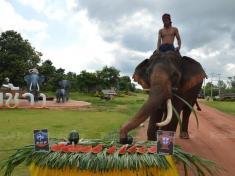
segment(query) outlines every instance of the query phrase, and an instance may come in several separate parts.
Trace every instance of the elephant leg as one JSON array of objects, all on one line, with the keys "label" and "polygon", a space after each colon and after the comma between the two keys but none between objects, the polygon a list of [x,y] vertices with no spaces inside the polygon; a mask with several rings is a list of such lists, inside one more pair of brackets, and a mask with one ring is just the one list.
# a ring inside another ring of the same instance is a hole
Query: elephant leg
[{"label": "elephant leg", "polygon": [[34,99],[35,97],[35,102],[38,102],[39,100],[39,92],[37,91],[35,91],[35,95]]},{"label": "elephant leg", "polygon": [[56,100],[56,102],[59,103],[59,99],[57,95]]},{"label": "elephant leg", "polygon": [[163,115],[163,111],[159,109],[160,110],[156,110],[150,117],[148,126],[147,133],[148,140],[152,140],[155,141],[157,140],[157,136],[156,134],[158,129],[159,129],[156,124],[157,123],[161,122],[162,117]]},{"label": "elephant leg", "polygon": [[197,103],[195,103],[198,111],[201,111],[201,109],[198,103],[198,101],[195,102]]},{"label": "elephant leg", "polygon": [[[182,131],[180,135],[181,138],[185,139],[189,139],[188,128],[190,115],[192,111],[191,108],[186,105],[185,105],[183,109],[182,126]],[[201,83],[197,85],[190,90],[186,95],[185,100],[193,107],[197,102],[197,98],[198,94],[200,91],[202,84],[203,83]]]},{"label": "elephant leg", "polygon": [[180,138],[185,139],[189,139],[188,128],[189,122],[189,118],[191,113],[191,109],[187,106],[185,106],[183,110],[182,125],[182,131],[180,133]]}]

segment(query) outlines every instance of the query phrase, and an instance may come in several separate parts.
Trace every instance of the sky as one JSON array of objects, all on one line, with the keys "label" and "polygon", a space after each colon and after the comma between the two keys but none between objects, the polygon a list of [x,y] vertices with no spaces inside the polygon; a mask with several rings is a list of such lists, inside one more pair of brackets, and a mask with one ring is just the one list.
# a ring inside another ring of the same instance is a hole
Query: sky
[{"label": "sky", "polygon": [[167,13],[171,13],[172,25],[178,28],[182,42],[181,55],[185,55],[191,57],[200,62],[208,75],[220,76],[221,80],[229,76],[235,76],[235,0],[199,0],[195,1],[183,0],[120,0],[115,1],[107,0],[0,0],[0,33],[9,30],[14,30],[20,33],[23,37],[29,41],[36,50],[43,53],[43,60],[50,59],[57,68],[64,68],[66,72],[71,71],[79,74],[81,70],[94,71],[99,70],[106,66],[113,66],[121,71],[121,75],[127,75],[131,76],[136,66],[143,60],[150,57],[154,50],[156,50],[158,30],[163,27],[161,19],[162,14]]}]

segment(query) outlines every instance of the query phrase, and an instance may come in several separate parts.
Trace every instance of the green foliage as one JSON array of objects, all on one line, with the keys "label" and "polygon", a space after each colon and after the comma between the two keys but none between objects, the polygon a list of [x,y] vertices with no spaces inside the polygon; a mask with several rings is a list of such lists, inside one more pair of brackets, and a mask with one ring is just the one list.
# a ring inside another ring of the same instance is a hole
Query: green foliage
[{"label": "green foliage", "polygon": [[84,71],[81,72],[77,77],[77,86],[79,91],[84,92],[95,92],[97,87],[98,81],[97,75],[95,73],[91,73],[84,70]]},{"label": "green foliage", "polygon": [[229,84],[231,88],[235,89],[235,76],[228,77],[229,80],[228,83]]},{"label": "green foliage", "polygon": [[118,82],[120,71],[113,67],[109,67],[105,66],[101,71],[98,71],[96,72],[98,80],[99,83],[102,88],[102,89],[114,87],[117,87],[118,83]]},{"label": "green foliage", "polygon": [[135,91],[135,87],[133,83],[131,83],[131,80],[129,76],[123,76],[119,78],[118,84],[118,88],[120,91],[124,91],[128,92],[131,91]]},{"label": "green foliage", "polygon": [[217,101],[212,101],[214,102],[210,101],[204,101],[202,102],[209,106],[213,107],[223,112],[233,115],[235,115],[235,103],[233,102]]},{"label": "green foliage", "polygon": [[0,84],[4,79],[5,77],[9,77],[11,81],[14,85],[22,87],[22,86],[26,85],[23,78],[24,76],[28,71],[30,69],[38,66],[39,61],[40,63],[40,58],[42,55],[41,53],[36,51],[31,45],[28,40],[23,39],[20,34],[14,31],[13,32],[12,30],[1,33],[0,40]]},{"label": "green foliage", "polygon": [[204,88],[205,90],[205,95],[207,96],[211,96],[211,92],[213,97],[216,96],[220,95],[219,94],[219,89],[220,91],[220,93],[235,93],[235,76],[231,76],[233,77],[228,77],[228,81],[226,82],[225,82],[222,80],[218,81],[217,85],[213,84],[212,82],[208,82],[205,86],[205,87],[202,88],[204,93]]}]

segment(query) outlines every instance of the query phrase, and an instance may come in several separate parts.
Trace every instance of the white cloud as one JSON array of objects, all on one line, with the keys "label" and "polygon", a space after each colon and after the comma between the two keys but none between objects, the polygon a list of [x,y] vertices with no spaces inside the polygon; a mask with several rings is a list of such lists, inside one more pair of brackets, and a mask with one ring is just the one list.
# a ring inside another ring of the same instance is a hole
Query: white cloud
[{"label": "white cloud", "polygon": [[[30,7],[36,11],[38,13],[46,15],[49,19],[51,19],[61,21],[67,17],[67,14],[72,6],[74,7],[74,2],[67,0],[66,2],[62,1],[54,0],[19,0],[19,1],[22,5]],[[67,9],[65,8],[67,5]]]},{"label": "white cloud", "polygon": [[66,0],[66,4],[67,8],[70,12],[71,9],[72,11],[77,9],[79,6],[78,1],[76,0]]},{"label": "white cloud", "polygon": [[33,20],[28,20],[24,19],[21,15],[17,13],[13,7],[9,2],[2,0],[0,0],[0,5],[1,3],[0,10],[0,25],[3,31],[4,30],[14,29],[20,31],[36,31],[34,32],[38,31],[45,30],[47,26],[47,24],[43,22],[37,20],[31,19]]},{"label": "white cloud", "polygon": [[225,69],[228,73],[228,75],[235,75],[235,64],[233,63],[229,63],[225,65]]},{"label": "white cloud", "polygon": [[41,48],[45,41],[49,36],[47,32],[48,25],[45,22],[33,19],[26,19],[20,14],[16,12],[16,11],[10,2],[2,0],[0,0],[0,5],[1,3],[0,10],[0,23],[1,29],[0,27],[1,32],[3,32],[7,30],[14,30],[20,33],[21,33],[22,37],[29,40],[36,49],[37,50]]},{"label": "white cloud", "polygon": [[44,58],[51,58],[55,66],[64,68],[68,71],[79,72],[85,69],[93,71],[98,67],[101,67],[105,65],[111,65],[111,64],[115,58],[112,54],[113,50],[119,46],[114,43],[109,43],[105,42],[99,34],[98,29],[98,25],[94,21],[90,21],[87,16],[86,11],[81,11],[70,17],[67,24],[70,30],[69,32],[73,33],[74,37],[78,39],[76,40],[69,45],[60,50],[53,50],[45,48],[45,54]]},{"label": "white cloud", "polygon": [[20,0],[18,1],[24,5],[30,6],[35,10],[38,12],[42,12],[44,9],[46,5],[46,1],[48,0]]}]

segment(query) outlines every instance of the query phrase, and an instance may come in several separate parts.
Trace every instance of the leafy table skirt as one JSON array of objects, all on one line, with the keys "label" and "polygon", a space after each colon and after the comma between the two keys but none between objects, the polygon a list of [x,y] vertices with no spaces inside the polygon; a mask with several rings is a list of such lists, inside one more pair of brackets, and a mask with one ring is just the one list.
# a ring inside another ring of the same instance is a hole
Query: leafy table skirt
[{"label": "leafy table skirt", "polygon": [[170,168],[166,170],[155,167],[147,168],[147,167],[137,170],[130,170],[126,169],[122,170],[113,170],[102,172],[96,172],[88,170],[81,170],[67,167],[63,169],[52,169],[44,167],[44,168],[38,166],[34,164],[29,165],[29,169],[31,176],[145,176],[149,175],[156,176],[179,176],[177,169],[173,160],[171,156],[167,156],[166,158],[171,166]]}]

